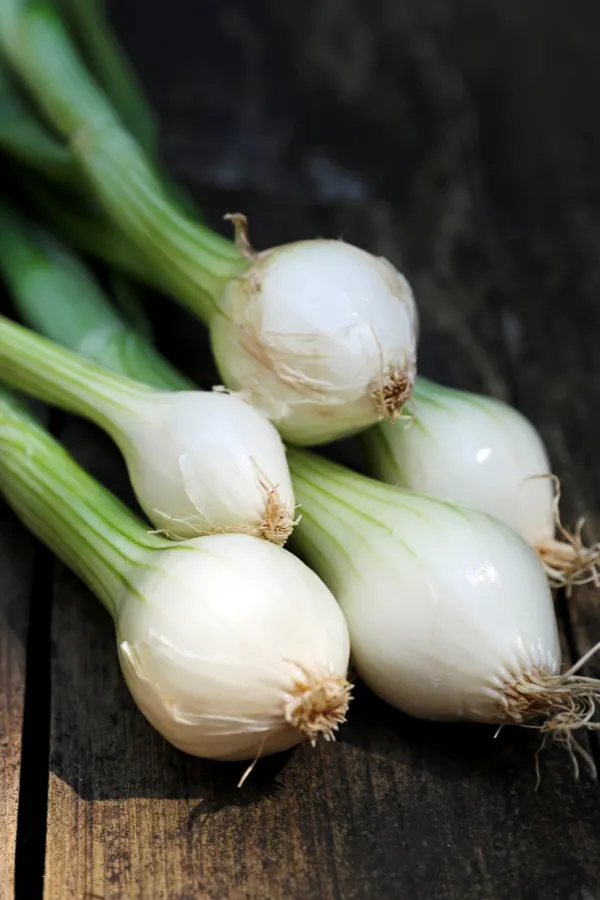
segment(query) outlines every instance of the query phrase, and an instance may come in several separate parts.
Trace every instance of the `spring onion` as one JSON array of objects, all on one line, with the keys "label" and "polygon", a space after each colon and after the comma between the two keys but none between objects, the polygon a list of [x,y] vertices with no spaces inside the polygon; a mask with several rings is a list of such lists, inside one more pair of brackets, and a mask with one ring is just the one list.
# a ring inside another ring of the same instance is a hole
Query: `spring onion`
[{"label": "spring onion", "polygon": [[19,516],[98,596],[114,620],[121,668],[132,696],[150,723],[175,746],[194,755],[218,759],[250,759],[285,749],[305,739],[331,738],[347,713],[350,691],[346,676],[349,652],[348,629],[336,601],[316,575],[286,550],[246,535],[212,535],[174,543],[151,533],[107,491],[83,471],[66,452],[7,392],[0,388],[0,490]]},{"label": "spring onion", "polygon": [[[158,379],[176,390],[159,390],[110,372],[0,316],[0,377],[9,384],[37,398],[86,417],[108,431],[123,453],[137,498],[148,517],[158,529],[178,538],[213,532],[246,532],[283,544],[292,530],[295,504],[282,441],[274,427],[244,400],[229,393],[185,390],[188,384],[165,364],[134,330],[126,328],[80,264],[47,240],[43,247],[33,241],[8,210],[0,210],[0,266],[21,306],[43,323],[45,331],[57,331],[85,356],[118,354],[120,360],[129,359],[136,372],[152,383]],[[88,301],[81,306],[83,293]]]},{"label": "spring onion", "polygon": [[553,588],[598,581],[599,544],[589,548],[583,545],[580,522],[573,535],[562,526],[558,513],[559,490],[555,493],[556,480],[552,477],[548,457],[541,438],[531,423],[515,409],[495,399],[444,387],[419,377],[414,390],[415,415],[413,419],[395,423],[381,423],[363,434],[372,474],[383,481],[452,501],[485,512],[506,522],[537,550]]},{"label": "spring onion", "polygon": [[509,527],[486,514],[376,482],[303,450],[289,449],[289,462],[302,517],[294,533],[299,551],[333,591],[344,612],[350,632],[354,665],[363,679],[384,700],[413,716],[436,720],[466,720],[502,724],[528,725],[553,733],[573,747],[572,732],[581,727],[599,727],[589,723],[600,696],[600,681],[575,675],[585,660],[561,675],[561,651],[552,597],[543,568],[535,552]]},{"label": "spring onion", "polygon": [[51,4],[40,2],[30,5],[19,0],[2,0],[0,7],[0,43],[15,70],[59,133],[66,139],[92,191],[118,229],[137,246],[160,285],[208,324],[217,363],[227,387],[242,393],[275,421],[284,439],[300,444],[321,443],[358,431],[384,418],[396,416],[411,393],[415,370],[416,323],[413,296],[407,281],[387,262],[340,241],[305,241],[256,253],[249,247],[243,217],[233,216],[237,232],[237,247],[189,218],[172,200],[158,173],[118,119],[110,103],[85,70]]}]

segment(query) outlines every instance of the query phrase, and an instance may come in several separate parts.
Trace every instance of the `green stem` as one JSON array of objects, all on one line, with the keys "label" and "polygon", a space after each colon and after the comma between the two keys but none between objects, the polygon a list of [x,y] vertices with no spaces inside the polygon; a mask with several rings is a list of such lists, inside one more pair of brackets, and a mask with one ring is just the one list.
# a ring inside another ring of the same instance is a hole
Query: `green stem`
[{"label": "green stem", "polygon": [[[149,157],[158,165],[157,134],[156,118],[137,76],[114,36],[107,18],[104,0],[62,0],[62,4],[70,21],[90,62],[92,69],[117,111],[123,123]],[[161,180],[169,195],[189,215],[198,217],[198,210],[192,197],[185,189],[173,181],[161,167]]]},{"label": "green stem", "polygon": [[14,66],[54,125],[69,142],[73,152],[101,204],[114,222],[152,262],[173,295],[207,323],[218,307],[218,299],[225,283],[248,265],[231,243],[188,218],[174,206],[155,172],[136,143],[120,124],[109,102],[87,73],[73,49],[60,20],[52,6],[41,2],[22,7],[17,0],[3,0],[0,9],[0,39]]},{"label": "green stem", "polygon": [[10,285],[14,304],[24,322],[42,334],[80,355],[122,374],[159,388],[185,390],[191,385],[158,354],[136,329],[127,326],[105,296],[91,273],[79,260],[56,241],[39,229],[34,230],[6,206],[0,205],[0,267]]},{"label": "green stem", "polygon": [[54,344],[5,318],[0,316],[0,378],[12,387],[38,399],[87,418],[106,430],[121,447],[126,443],[124,428],[131,415],[143,415],[145,401],[152,399],[154,391],[130,379],[111,373],[104,368]]},{"label": "green stem", "polygon": [[87,255],[98,257],[116,269],[151,287],[162,288],[162,283],[157,274],[153,272],[149,261],[145,261],[143,255],[124,235],[120,233],[106,221],[89,209],[84,212],[72,208],[59,193],[37,179],[20,177],[20,182],[28,196],[38,209],[40,214],[66,242]]},{"label": "green stem", "polygon": [[131,582],[132,570],[150,565],[152,552],[168,546],[168,542],[148,533],[142,524],[115,498],[82,470],[66,452],[5,389],[0,388],[0,489],[9,503],[32,532],[46,543],[58,557],[76,573],[101,600],[111,615],[115,618],[120,596],[126,591],[135,590]]},{"label": "green stem", "polygon": [[349,533],[355,541],[368,540],[364,535],[365,518],[378,527],[383,527],[379,521],[364,515],[360,507],[360,495],[354,495],[353,486],[358,479],[367,480],[344,468],[308,451],[287,447],[287,457],[300,516],[293,535],[295,545],[335,593],[340,573],[353,570],[352,554],[348,544]]},{"label": "green stem", "polygon": [[108,23],[103,0],[61,0],[61,4],[78,37],[96,75],[115,107],[120,117],[144,150],[153,158],[156,153],[156,126],[155,117],[136,74],[113,35]]},{"label": "green stem", "polygon": [[67,147],[54,137],[31,113],[1,60],[0,62],[0,148],[5,152],[25,165],[41,172],[48,179],[59,184],[77,187],[81,185],[82,178]]}]

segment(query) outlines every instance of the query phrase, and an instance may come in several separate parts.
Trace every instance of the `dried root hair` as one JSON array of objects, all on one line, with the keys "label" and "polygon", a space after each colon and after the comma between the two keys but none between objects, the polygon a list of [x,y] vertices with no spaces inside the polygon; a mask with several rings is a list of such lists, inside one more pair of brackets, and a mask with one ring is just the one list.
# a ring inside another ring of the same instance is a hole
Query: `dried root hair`
[{"label": "dried root hair", "polygon": [[304,666],[289,660],[300,671],[300,677],[296,678],[285,705],[285,718],[290,725],[303,733],[314,747],[318,738],[322,737],[325,741],[334,741],[336,732],[341,724],[345,722],[349,704],[352,698],[352,686],[346,678],[329,676],[325,677],[309,672]]},{"label": "dried root hair", "polygon": [[414,385],[414,374],[409,374],[406,369],[399,366],[390,366],[386,368],[383,356],[383,350],[378,336],[375,331],[371,329],[372,334],[377,346],[380,362],[380,370],[378,378],[372,386],[371,396],[380,418],[396,421],[402,417],[403,407],[411,397]]},{"label": "dried root hair", "polygon": [[292,510],[280,500],[279,485],[273,485],[260,469],[254,458],[250,458],[256,470],[260,486],[265,496],[265,502],[262,520],[254,524],[246,523],[226,528],[212,525],[206,517],[203,522],[208,522],[208,529],[196,527],[195,522],[202,521],[200,516],[177,517],[168,515],[157,509],[153,511],[168,520],[164,527],[149,532],[153,534],[160,534],[172,540],[185,540],[172,532],[172,526],[177,523],[188,526],[199,536],[209,534],[246,534],[267,540],[279,546],[283,546],[300,520],[300,516],[294,516],[297,506]]},{"label": "dried root hair", "polygon": [[248,217],[241,213],[228,213],[223,216],[223,220],[232,222],[234,230],[234,242],[241,256],[247,259],[254,259],[256,254],[249,240],[248,227]]},{"label": "dried root hair", "polygon": [[[330,676],[322,677],[310,672],[300,664],[287,660],[299,670],[300,676],[295,679],[284,706],[285,721],[292,727],[300,731],[313,747],[319,738],[329,741],[335,741],[336,733],[339,727],[345,722],[349,704],[352,698],[352,685],[344,678]],[[245,770],[238,784],[240,789],[254,769],[263,751],[266,737],[262,741],[252,762]]]},{"label": "dried root hair", "polygon": [[579,519],[572,533],[562,524],[559,507],[561,494],[560,480],[555,474],[534,476],[534,478],[551,478],[555,488],[553,507],[556,536],[533,545],[539,556],[552,588],[565,588],[569,597],[573,587],[594,583],[595,587],[600,587],[600,542],[586,547],[582,537],[584,518]]},{"label": "dried root hair", "polygon": [[[565,673],[556,675],[537,669],[523,674],[519,678],[506,683],[502,695],[502,701],[505,724],[515,724],[523,727],[535,729],[543,736],[541,751],[550,737],[567,750],[573,763],[575,778],[579,777],[579,766],[578,757],[584,761],[593,778],[597,778],[597,771],[593,758],[575,737],[578,732],[600,730],[600,722],[594,719],[600,703],[600,679],[587,677],[577,674],[587,661],[600,650],[600,642],[585,654]],[[536,767],[539,781],[539,766],[536,754]]]}]

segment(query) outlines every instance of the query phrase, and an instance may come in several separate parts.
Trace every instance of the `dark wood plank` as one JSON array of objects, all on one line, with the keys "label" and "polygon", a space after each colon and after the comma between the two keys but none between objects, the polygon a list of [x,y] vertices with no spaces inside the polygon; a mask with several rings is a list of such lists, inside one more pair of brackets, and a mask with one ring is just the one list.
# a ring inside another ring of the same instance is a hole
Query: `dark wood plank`
[{"label": "dark wood plank", "polygon": [[[34,562],[37,546],[33,539],[18,522],[10,510],[0,500],[0,836],[0,899],[9,900],[13,890],[19,790],[20,779],[23,719],[25,700],[25,678],[26,644]],[[42,796],[39,809],[31,813],[41,813],[44,800]]]},{"label": "dark wood plank", "polygon": [[[367,10],[361,3],[233,3],[223,12],[174,0],[167,7],[133,0],[120,8],[125,35],[162,111],[169,138],[165,146],[173,166],[210,201],[209,214],[240,207],[249,214],[257,246],[318,233],[344,236],[392,258],[407,271],[417,289],[423,320],[421,367],[427,374],[464,387],[483,389],[519,402],[544,432],[574,509],[598,508],[593,412],[599,387],[583,383],[594,368],[597,207],[596,99],[590,71],[596,52],[592,27],[575,41],[555,2],[489,3],[484,16],[472,2],[383,2]],[[77,582],[63,571],[55,586],[52,731],[46,893],[48,900],[71,897],[192,898],[440,898],[576,898],[597,896],[600,861],[599,787],[585,776],[575,783],[567,757],[555,748],[541,756],[542,787],[535,792],[535,736],[520,731],[432,725],[402,717],[360,688],[340,743],[261,762],[246,788],[234,788],[241,768],[188,759],[161,742],[136,711],[119,677],[110,622]],[[91,428],[71,425],[64,437],[89,467],[122,492],[125,480],[115,452]],[[581,649],[598,637],[591,596],[577,595],[566,623]],[[164,346],[176,352],[182,330],[189,358],[196,330],[165,306],[158,309]],[[153,35],[170,33],[169,53],[159,57]],[[206,363],[188,358],[189,370],[202,371]],[[357,460],[355,448],[346,445],[343,458]]]}]

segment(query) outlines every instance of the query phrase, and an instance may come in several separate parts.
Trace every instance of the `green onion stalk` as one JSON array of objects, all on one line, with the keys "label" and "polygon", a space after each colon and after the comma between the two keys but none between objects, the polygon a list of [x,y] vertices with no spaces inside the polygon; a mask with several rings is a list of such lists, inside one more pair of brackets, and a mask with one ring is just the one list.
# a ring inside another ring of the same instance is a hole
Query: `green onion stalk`
[{"label": "green onion stalk", "polygon": [[275,422],[285,439],[300,444],[323,443],[365,428],[381,419],[397,417],[412,391],[415,376],[417,321],[413,295],[407,280],[389,263],[341,241],[303,241],[257,253],[250,247],[244,216],[232,215],[238,238],[235,245],[191,218],[173,198],[156,166],[127,130],[103,90],[86,71],[54,6],[50,3],[0,0],[0,43],[12,67],[47,118],[67,142],[90,190],[114,225],[136,247],[159,286],[208,325],[215,359],[227,388],[242,393]]},{"label": "green onion stalk", "polygon": [[113,104],[118,114],[144,150],[151,156],[156,155],[157,137],[156,118],[137,75],[112,32],[107,17],[105,0],[59,0],[60,7],[64,10],[64,14],[91,65],[92,70]]},{"label": "green onion stalk", "polygon": [[76,167],[67,147],[36,119],[2,59],[0,59],[0,149],[11,156],[15,157],[24,165],[34,170],[42,171],[49,180],[63,186],[73,187],[81,183],[81,175]]},{"label": "green onion stalk", "polygon": [[[60,0],[60,4],[83,50],[85,56],[89,59],[92,71],[106,93],[122,121],[145,152],[159,166],[157,118],[147,99],[137,74],[124,53],[118,41],[113,34],[107,17],[105,0]],[[171,197],[181,204],[189,214],[199,217],[199,211],[190,194],[179,185],[171,181],[166,173],[161,168],[162,180]]]}]

